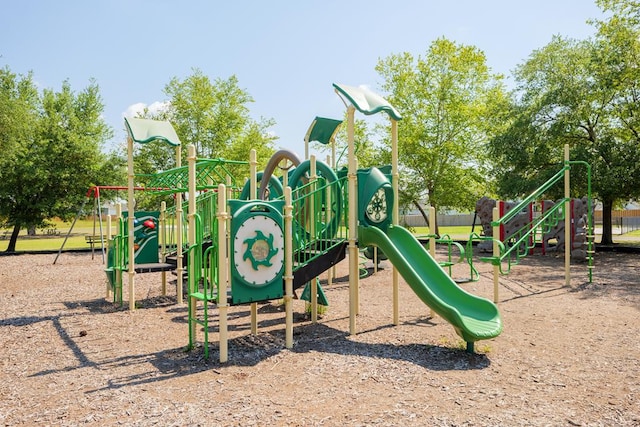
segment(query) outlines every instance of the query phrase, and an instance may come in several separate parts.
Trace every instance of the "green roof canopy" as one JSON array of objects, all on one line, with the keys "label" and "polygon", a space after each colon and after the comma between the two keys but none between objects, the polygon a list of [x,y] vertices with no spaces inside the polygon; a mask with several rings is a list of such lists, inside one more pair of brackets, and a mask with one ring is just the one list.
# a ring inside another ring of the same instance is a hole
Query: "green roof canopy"
[{"label": "green roof canopy", "polygon": [[339,127],[343,121],[339,120],[320,117],[316,117],[311,124],[305,137],[306,142],[316,141],[326,145],[332,142]]},{"label": "green roof canopy", "polygon": [[366,115],[372,115],[382,111],[386,112],[391,118],[397,121],[402,119],[402,117],[398,111],[387,101],[379,95],[364,87],[355,87],[344,85],[339,85],[334,83],[333,85],[339,95],[349,101],[357,110]]},{"label": "green roof canopy", "polygon": [[129,134],[134,141],[140,143],[148,143],[154,141],[163,141],[173,146],[179,146],[181,143],[172,125],[167,121],[160,121],[147,119],[133,118],[125,118],[125,123]]}]

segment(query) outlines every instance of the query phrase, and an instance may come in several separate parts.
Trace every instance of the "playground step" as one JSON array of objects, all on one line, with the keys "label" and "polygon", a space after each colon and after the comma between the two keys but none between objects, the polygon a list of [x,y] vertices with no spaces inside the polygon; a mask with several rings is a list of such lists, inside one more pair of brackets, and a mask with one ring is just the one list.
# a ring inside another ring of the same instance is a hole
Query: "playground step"
[{"label": "playground step", "polygon": [[150,263],[146,264],[137,264],[133,267],[136,273],[148,273],[155,272],[170,271],[175,269],[175,266],[169,263]]}]

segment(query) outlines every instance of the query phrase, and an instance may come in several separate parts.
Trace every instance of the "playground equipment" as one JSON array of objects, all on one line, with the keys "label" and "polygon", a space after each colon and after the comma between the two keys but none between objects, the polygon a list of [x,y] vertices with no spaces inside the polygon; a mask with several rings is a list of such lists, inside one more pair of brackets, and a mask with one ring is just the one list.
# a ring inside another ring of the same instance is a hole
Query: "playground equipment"
[{"label": "playground equipment", "polygon": [[[588,202],[586,197],[579,199],[571,199],[570,205],[571,221],[570,237],[571,241],[571,257],[575,259],[586,260],[588,255],[587,223],[593,214],[587,211]],[[498,238],[501,242],[507,242],[513,239],[517,232],[524,227],[530,227],[536,217],[543,216],[557,204],[550,200],[540,200],[529,203],[524,210],[520,212],[505,224],[500,225],[500,234]],[[538,244],[541,248],[542,254],[552,251],[560,252],[564,251],[565,230],[563,221],[556,221],[554,225],[550,225],[544,233],[537,232],[534,240],[534,236],[530,235],[528,246]],[[502,217],[518,204],[514,202],[497,201],[484,196],[476,204],[476,213],[481,222],[484,237],[493,237],[492,218],[492,211],[494,207],[498,208],[499,216]],[[482,251],[491,252],[491,241],[486,240],[478,243],[478,248]],[[548,244],[551,239],[556,241],[554,245]]]},{"label": "playground equipment", "polygon": [[[348,248],[350,275],[350,333],[356,334],[355,317],[358,311],[359,275],[358,245],[380,246],[394,265],[394,324],[398,323],[398,270],[420,298],[453,326],[455,331],[467,342],[467,349],[472,352],[474,341],[496,337],[502,329],[501,320],[496,306],[488,300],[474,296],[461,289],[410,233],[397,224],[397,170],[397,121],[401,117],[385,100],[368,90],[340,85],[333,86],[348,107],[349,167],[346,176],[339,177],[329,165],[311,158],[301,162],[286,153],[278,152],[269,162],[266,170],[260,176],[255,169],[256,162],[254,151],[250,160],[249,190],[242,190],[243,199],[248,193],[248,200],[226,200],[225,184],[220,184],[216,193],[218,207],[216,212],[197,212],[195,200],[189,199],[188,277],[189,301],[189,348],[195,347],[197,324],[204,328],[204,355],[208,358],[209,303],[216,303],[219,311],[220,361],[227,361],[227,311],[229,305],[248,304],[282,298],[285,304],[286,320],[285,344],[289,349],[293,344],[292,302],[295,290],[309,283],[309,298],[314,306],[318,300],[317,276],[344,258]],[[357,109],[367,115],[385,111],[392,118],[393,152],[390,178],[377,167],[357,171],[353,140],[354,113]],[[203,234],[200,230],[201,214],[217,218],[217,242],[203,251]],[[282,198],[267,200],[266,187],[281,188],[272,181],[273,173],[282,160],[290,164],[280,179],[284,189]],[[195,178],[199,173],[193,147],[189,147],[189,194],[196,194]],[[231,230],[228,242],[225,238],[227,227]],[[252,331],[255,312],[252,307]]]},{"label": "playground equipment", "polygon": [[[285,346],[293,347],[293,326],[292,305],[295,290],[305,286],[303,297],[312,305],[312,321],[316,322],[318,302],[327,302],[316,278],[349,255],[349,329],[351,334],[357,334],[356,316],[359,311],[359,249],[368,246],[379,247],[392,264],[393,324],[399,324],[398,278],[400,274],[420,299],[436,313],[452,325],[456,333],[467,342],[467,351],[473,352],[475,341],[494,338],[501,333],[502,323],[498,307],[498,276],[509,271],[512,263],[528,253],[538,231],[548,235],[561,219],[565,219],[565,233],[571,228],[568,193],[569,171],[577,162],[570,162],[566,147],[564,166],[561,171],[522,202],[500,215],[499,208],[492,208],[492,235],[500,237],[501,229],[563,177],[566,197],[537,218],[500,239],[472,235],[470,240],[489,240],[494,254],[481,259],[494,265],[494,302],[471,294],[460,288],[444,269],[453,265],[451,249],[454,245],[449,240],[449,259],[443,263],[435,260],[435,238],[429,239],[431,255],[419,240],[398,224],[398,122],[402,117],[385,99],[367,89],[335,84],[334,89],[347,108],[348,169],[335,173],[335,149],[328,165],[307,154],[310,140],[332,142],[340,121],[316,117],[305,137],[305,161],[300,161],[291,151],[279,151],[268,161],[266,170],[258,172],[255,151],[250,152],[248,182],[239,186],[224,159],[197,159],[194,146],[188,146],[188,166],[182,167],[177,154],[176,168],[156,174],[149,185],[177,196],[174,211],[162,209],[157,218],[144,218],[140,222],[149,229],[172,233],[177,237],[168,245],[176,249],[178,303],[182,295],[182,269],[186,266],[188,304],[189,348],[196,346],[197,325],[204,330],[204,354],[209,357],[209,304],[216,304],[218,310],[220,363],[228,360],[227,312],[230,305],[251,304],[252,334],[257,332],[257,302],[282,299],[285,306]],[[114,239],[116,275],[128,270],[130,310],[135,309],[134,278],[137,263],[129,261],[129,254],[134,254],[136,234],[133,190],[132,146],[134,141],[145,143],[160,140],[177,147],[179,143],[170,123],[126,118],[129,135],[129,211]],[[392,165],[385,168],[358,169],[354,141],[355,111],[368,115],[386,112],[391,122]],[[592,252],[592,224],[587,217],[588,254]],[[565,270],[569,281],[568,257],[571,239],[566,237]],[[182,194],[188,194],[185,225]],[[175,218],[175,222],[167,226],[167,218]],[[464,257],[464,249],[459,245],[460,257]],[[591,213],[589,192],[587,211]],[[139,229],[137,234],[147,235]]]},{"label": "playground equipment", "polygon": [[[500,201],[492,209],[491,236],[483,236],[472,233],[469,239],[469,246],[474,241],[492,241],[492,256],[480,258],[481,260],[489,262],[493,265],[494,275],[494,303],[499,301],[499,275],[508,273],[513,265],[518,264],[520,260],[529,254],[538,242],[543,242],[543,251],[549,237],[558,237],[558,230],[564,230],[564,237],[557,240],[564,243],[564,255],[565,285],[570,286],[570,265],[572,249],[579,249],[580,254],[584,253],[587,259],[589,282],[592,282],[594,249],[593,214],[591,192],[591,168],[588,163],[581,161],[571,161],[569,155],[569,146],[565,144],[563,168],[522,201],[505,209]],[[578,204],[570,198],[570,171],[573,166],[585,166],[587,170],[587,197]],[[533,212],[534,201],[541,199],[548,190],[559,182],[564,182],[564,198],[553,204],[543,202],[540,216],[534,217]],[[576,216],[575,205],[581,206],[580,214]],[[528,220],[522,220],[523,215],[528,216]]]},{"label": "playground equipment", "polygon": [[[304,296],[311,302],[313,322],[317,311],[317,302],[326,299],[315,278],[349,255],[350,333],[357,334],[356,315],[359,311],[359,247],[374,246],[381,248],[393,265],[393,324],[399,324],[398,278],[400,273],[425,304],[450,323],[467,344],[468,351],[473,351],[475,341],[496,337],[503,330],[498,308],[489,300],[472,295],[460,288],[414,237],[398,224],[398,168],[397,123],[402,117],[385,99],[367,89],[334,84],[334,89],[347,107],[348,167],[346,173],[337,174],[332,165],[316,160],[314,155],[301,162],[289,152],[279,152],[270,159],[265,171],[258,173],[255,151],[250,152],[248,183],[240,187],[226,171],[223,159],[197,159],[194,146],[188,146],[187,167],[182,167],[177,157],[175,169],[158,173],[149,185],[177,195],[175,213],[161,213],[158,218],[175,217],[174,225],[157,225],[159,229],[176,230],[177,270],[186,265],[187,290],[189,309],[189,348],[195,347],[198,324],[204,329],[204,355],[208,358],[209,304],[216,303],[219,314],[220,362],[228,360],[227,315],[229,305],[252,304],[252,332],[257,330],[255,303],[281,298],[284,302],[286,322],[285,344],[289,349],[293,344],[293,326],[292,305],[295,290],[305,286]],[[134,310],[134,285],[135,265],[127,256],[135,251],[135,213],[133,209],[133,186],[132,147],[134,141],[144,143],[159,140],[178,147],[177,137],[168,123],[126,119],[129,135],[129,211],[114,241],[119,255],[117,271],[128,271],[129,287],[129,309]],[[391,118],[392,168],[357,169],[354,139],[355,111],[368,115],[384,112]],[[340,121],[316,118],[305,138],[306,143],[313,139],[332,141]],[[184,231],[182,193],[188,193],[187,208],[186,245],[181,240]],[[186,264],[180,259],[183,246]],[[178,287],[183,282],[178,272]],[[273,177],[277,170],[282,176]]]}]

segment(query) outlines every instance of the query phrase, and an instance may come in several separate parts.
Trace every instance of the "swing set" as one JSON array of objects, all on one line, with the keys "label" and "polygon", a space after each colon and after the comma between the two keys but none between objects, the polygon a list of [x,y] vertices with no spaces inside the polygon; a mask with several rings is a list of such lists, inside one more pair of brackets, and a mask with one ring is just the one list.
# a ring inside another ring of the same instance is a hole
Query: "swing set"
[{"label": "swing set", "polygon": [[[83,201],[63,241],[53,262],[55,265],[68,240],[72,233],[78,219],[85,214],[84,210],[88,200],[93,199],[92,217],[93,217],[92,233],[85,235],[85,242],[90,245],[93,261],[95,254],[95,249],[99,248],[101,253],[103,265],[105,263],[107,243],[110,231],[107,227],[103,227],[104,218],[102,212],[101,195],[101,191],[127,191],[129,187],[123,186],[104,185],[100,186],[92,186],[87,190],[86,197]],[[152,187],[134,187],[134,191],[157,191],[162,189]]]}]

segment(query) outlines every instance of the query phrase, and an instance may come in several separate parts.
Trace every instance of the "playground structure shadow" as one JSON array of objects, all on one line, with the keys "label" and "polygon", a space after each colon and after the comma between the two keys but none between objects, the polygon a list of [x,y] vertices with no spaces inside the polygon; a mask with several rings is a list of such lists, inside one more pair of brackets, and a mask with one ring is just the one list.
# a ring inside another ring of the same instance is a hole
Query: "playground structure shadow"
[{"label": "playground structure shadow", "polygon": [[[0,320],[0,326],[27,327],[43,322],[50,322],[64,344],[70,351],[73,357],[67,360],[62,367],[47,369],[32,373],[30,377],[42,377],[85,369],[117,372],[122,368],[126,374],[106,376],[104,386],[86,391],[86,393],[165,381],[194,374],[213,369],[217,374],[226,367],[237,366],[253,367],[279,354],[286,352],[297,354],[312,352],[341,355],[353,355],[371,358],[410,362],[427,370],[441,371],[448,370],[474,370],[487,368],[491,362],[485,354],[468,354],[461,348],[447,348],[442,346],[413,343],[409,344],[371,343],[359,342],[348,333],[322,323],[297,324],[294,329],[294,346],[290,350],[285,348],[284,319],[267,319],[259,324],[261,328],[274,327],[278,328],[252,335],[248,330],[246,334],[229,339],[229,363],[219,364],[219,346],[216,340],[209,343],[210,349],[208,361],[204,359],[202,344],[196,345],[194,349],[187,351],[185,346],[173,347],[150,353],[136,353],[135,341],[131,341],[130,347],[126,345],[112,346],[113,350],[98,355],[84,346],[77,333],[71,333],[65,326],[65,317],[108,315],[121,310],[115,304],[99,299],[90,301],[65,303],[70,309],[68,313],[60,313],[55,315],[18,317]],[[186,325],[186,307],[163,307],[161,312],[178,314]],[[249,316],[249,310],[236,312],[236,318]],[[244,326],[230,325],[232,331],[244,331]],[[362,334],[394,326],[389,325],[362,332]],[[215,328],[211,328],[210,338],[216,339]],[[303,315],[298,314],[297,321],[301,323]],[[187,331],[185,327],[185,345],[187,340]],[[77,310],[84,306],[84,311]],[[282,328],[277,327],[279,322]]]},{"label": "playground structure shadow", "polygon": [[[333,328],[323,323],[297,325],[294,330],[294,347],[289,351],[300,354],[311,352],[349,356],[358,356],[379,359],[385,359],[391,362],[398,361],[410,362],[427,370],[435,371],[458,370],[473,370],[484,369],[490,366],[490,359],[484,354],[469,354],[463,349],[416,343],[406,344],[374,343],[360,342],[347,332]],[[252,335],[247,335],[229,340],[230,365],[253,366],[283,351],[285,346],[285,332],[279,329]],[[218,354],[218,343],[210,343],[210,356],[213,364]],[[392,325],[386,325],[367,331],[363,331],[357,336],[378,330],[395,327]]]}]

